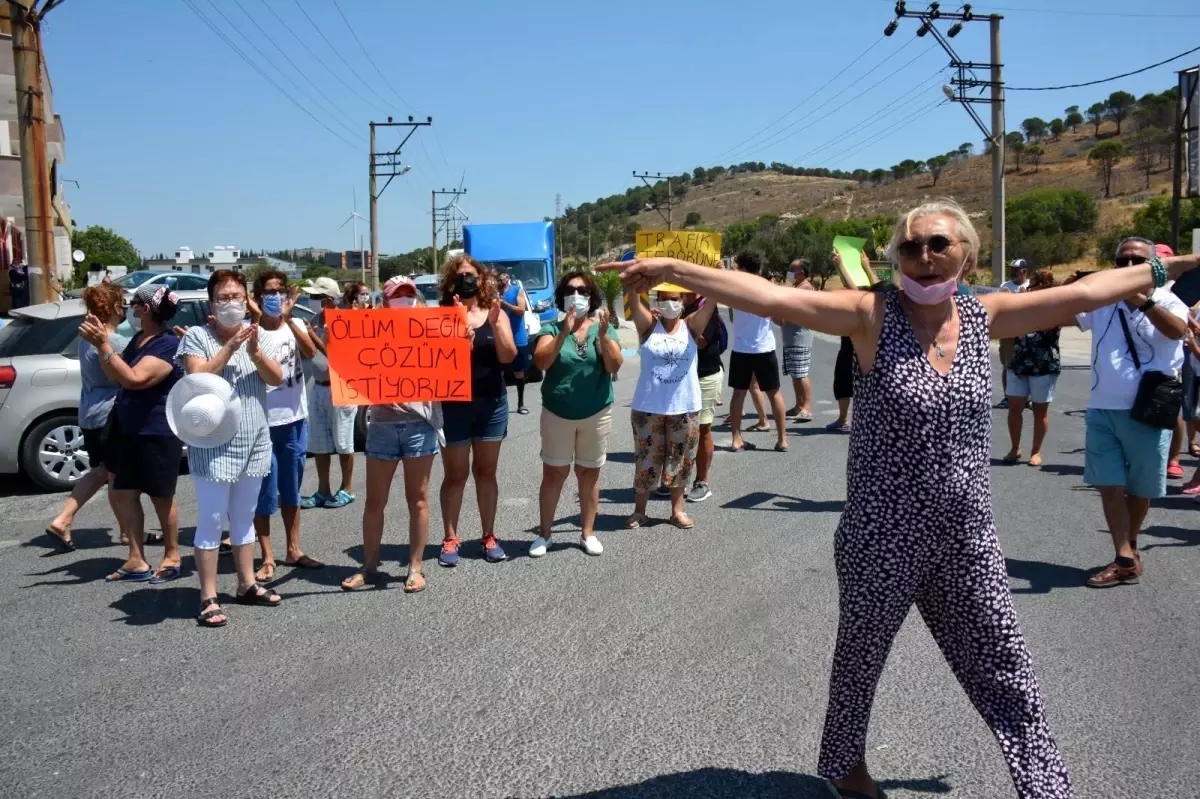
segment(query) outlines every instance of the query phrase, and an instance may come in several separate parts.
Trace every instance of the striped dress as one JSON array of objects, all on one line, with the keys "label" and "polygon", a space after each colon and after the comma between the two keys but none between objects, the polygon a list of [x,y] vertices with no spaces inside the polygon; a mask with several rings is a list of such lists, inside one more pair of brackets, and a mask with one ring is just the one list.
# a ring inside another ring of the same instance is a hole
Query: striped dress
[{"label": "striped dress", "polygon": [[[240,398],[241,412],[236,435],[231,441],[219,447],[204,449],[188,447],[189,470],[194,477],[215,482],[235,482],[244,477],[262,478],[269,474],[272,456],[272,445],[265,412],[266,384],[259,375],[244,344],[230,359],[220,375],[232,385],[234,395]],[[212,359],[222,347],[211,329],[206,325],[190,327],[182,339],[177,356],[182,367],[184,356],[192,355]],[[266,348],[267,344],[260,332],[259,342],[264,354],[271,355]]]}]

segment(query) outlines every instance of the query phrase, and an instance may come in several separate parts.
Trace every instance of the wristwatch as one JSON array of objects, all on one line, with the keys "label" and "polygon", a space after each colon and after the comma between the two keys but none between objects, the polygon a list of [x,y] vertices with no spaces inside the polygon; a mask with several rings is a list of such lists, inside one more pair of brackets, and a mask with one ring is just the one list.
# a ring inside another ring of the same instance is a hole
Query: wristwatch
[{"label": "wristwatch", "polygon": [[1157,305],[1157,303],[1154,299],[1150,298],[1146,302],[1139,306],[1139,310],[1144,313],[1146,313]]}]

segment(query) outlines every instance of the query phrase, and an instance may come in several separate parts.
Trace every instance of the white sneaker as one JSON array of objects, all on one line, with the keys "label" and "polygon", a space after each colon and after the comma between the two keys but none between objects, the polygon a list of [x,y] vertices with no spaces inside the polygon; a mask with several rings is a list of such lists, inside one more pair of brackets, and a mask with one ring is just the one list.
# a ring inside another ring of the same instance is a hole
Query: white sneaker
[{"label": "white sneaker", "polygon": [[530,545],[528,554],[532,558],[539,558],[546,555],[551,542],[548,538],[538,537]]},{"label": "white sneaker", "polygon": [[581,545],[586,553],[593,556],[598,556],[602,554],[603,550],[603,546],[595,535],[586,536],[581,538]]}]

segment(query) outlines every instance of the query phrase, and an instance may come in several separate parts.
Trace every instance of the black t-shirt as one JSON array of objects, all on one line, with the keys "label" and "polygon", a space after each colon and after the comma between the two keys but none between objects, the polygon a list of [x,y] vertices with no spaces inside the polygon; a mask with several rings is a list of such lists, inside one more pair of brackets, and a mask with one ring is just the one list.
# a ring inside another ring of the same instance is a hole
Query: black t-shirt
[{"label": "black t-shirt", "polygon": [[495,338],[491,324],[486,321],[475,330],[471,358],[472,390],[474,399],[495,398],[504,394],[506,390],[504,374],[500,366],[495,348]]},{"label": "black t-shirt", "polygon": [[[706,343],[704,347],[699,349],[697,355],[697,372],[699,378],[707,377],[716,374],[722,370],[719,335],[719,326],[721,322],[715,309],[702,334]],[[696,306],[686,314],[685,318],[698,311],[700,306]]]}]

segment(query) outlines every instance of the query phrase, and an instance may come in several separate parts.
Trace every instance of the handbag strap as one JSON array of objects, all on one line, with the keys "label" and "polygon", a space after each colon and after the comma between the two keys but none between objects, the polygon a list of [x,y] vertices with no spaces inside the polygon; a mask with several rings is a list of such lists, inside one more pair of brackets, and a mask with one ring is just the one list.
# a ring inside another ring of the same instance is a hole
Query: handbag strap
[{"label": "handbag strap", "polygon": [[1121,325],[1128,348],[1138,370],[1142,370],[1142,365],[1131,335],[1123,309],[1118,308],[1118,312]]}]

